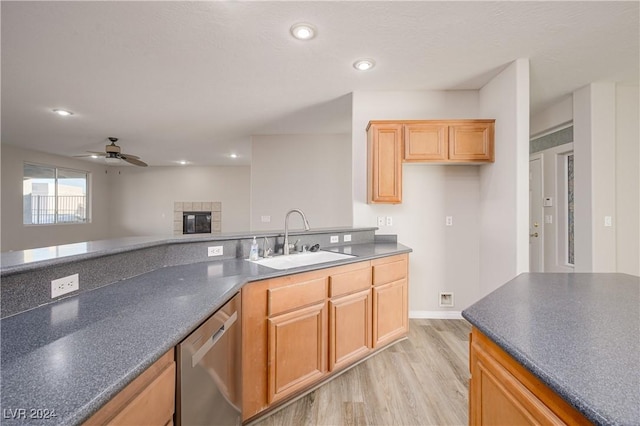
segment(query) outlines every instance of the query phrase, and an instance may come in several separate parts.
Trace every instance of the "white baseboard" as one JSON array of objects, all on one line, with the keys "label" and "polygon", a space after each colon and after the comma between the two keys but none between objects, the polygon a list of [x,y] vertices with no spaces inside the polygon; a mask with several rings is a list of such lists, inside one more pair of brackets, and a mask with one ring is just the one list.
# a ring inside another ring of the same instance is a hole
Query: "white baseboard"
[{"label": "white baseboard", "polygon": [[409,318],[420,319],[462,319],[461,311],[409,311]]}]

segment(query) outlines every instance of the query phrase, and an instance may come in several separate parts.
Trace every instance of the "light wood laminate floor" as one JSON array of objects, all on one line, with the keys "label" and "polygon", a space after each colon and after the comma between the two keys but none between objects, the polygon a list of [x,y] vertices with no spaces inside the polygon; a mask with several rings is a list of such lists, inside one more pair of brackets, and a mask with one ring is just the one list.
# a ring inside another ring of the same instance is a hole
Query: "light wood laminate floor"
[{"label": "light wood laminate floor", "polygon": [[261,426],[294,425],[468,425],[468,336],[472,326],[464,320],[438,320],[416,319],[410,321],[409,338],[386,349],[303,397],[252,425]]}]

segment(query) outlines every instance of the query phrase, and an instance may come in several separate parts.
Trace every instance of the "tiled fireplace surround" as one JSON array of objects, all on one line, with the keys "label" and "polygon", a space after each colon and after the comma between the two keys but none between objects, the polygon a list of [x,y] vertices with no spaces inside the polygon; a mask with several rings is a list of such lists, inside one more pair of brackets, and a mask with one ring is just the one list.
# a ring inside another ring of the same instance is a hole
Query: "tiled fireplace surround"
[{"label": "tiled fireplace surround", "polygon": [[183,212],[211,212],[212,216],[211,221],[211,227],[212,233],[217,233],[221,232],[221,202],[213,202],[174,202],[174,225],[173,230],[174,235],[181,235],[183,232]]}]

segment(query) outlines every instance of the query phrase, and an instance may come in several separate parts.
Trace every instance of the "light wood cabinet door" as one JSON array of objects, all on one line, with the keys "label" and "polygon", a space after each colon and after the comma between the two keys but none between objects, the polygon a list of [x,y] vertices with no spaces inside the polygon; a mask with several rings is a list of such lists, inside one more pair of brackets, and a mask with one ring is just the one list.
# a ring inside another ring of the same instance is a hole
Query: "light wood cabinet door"
[{"label": "light wood cabinet door", "polygon": [[404,124],[404,161],[408,162],[437,161],[446,161],[448,158],[448,125],[439,123],[417,124]]},{"label": "light wood cabinet door", "polygon": [[449,160],[457,162],[494,162],[494,124],[493,120],[477,120],[466,123],[452,123],[449,127]]},{"label": "light wood cabinet door", "polygon": [[334,298],[329,303],[329,327],[330,331],[329,340],[329,368],[331,372],[344,367],[363,357],[369,353],[371,348],[372,331],[371,292],[370,285],[365,289],[353,294]]},{"label": "light wood cabinet door", "polygon": [[106,404],[84,423],[83,426],[112,425],[150,425],[163,426],[172,422],[175,408],[176,366],[174,360],[174,350],[171,349]]},{"label": "light wood cabinet door", "polygon": [[300,390],[322,378],[327,372],[327,313],[326,303],[324,302],[285,314],[276,316],[269,319],[268,338],[268,400],[269,404],[276,402]]},{"label": "light wood cabinet door", "polygon": [[496,345],[474,328],[470,340],[470,365],[471,377],[469,389],[469,425],[589,425],[589,421]]},{"label": "light wood cabinet door", "polygon": [[408,330],[407,281],[407,279],[393,282],[373,287],[373,347],[378,348],[406,335]]},{"label": "light wood cabinet door", "polygon": [[384,203],[394,204],[402,202],[402,124],[377,124],[372,122],[367,129],[368,151],[368,203]]}]

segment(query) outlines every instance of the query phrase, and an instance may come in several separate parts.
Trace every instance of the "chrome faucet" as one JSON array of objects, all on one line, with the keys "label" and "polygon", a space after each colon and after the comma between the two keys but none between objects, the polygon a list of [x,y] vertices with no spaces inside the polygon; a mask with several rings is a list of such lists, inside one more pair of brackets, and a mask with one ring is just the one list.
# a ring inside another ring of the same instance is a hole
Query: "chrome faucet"
[{"label": "chrome faucet", "polygon": [[310,228],[309,224],[305,215],[300,209],[292,209],[286,214],[285,221],[285,232],[283,250],[283,255],[289,255],[289,246],[288,225],[288,221],[290,214],[294,212],[299,213],[302,218],[304,223],[305,231],[308,231]]},{"label": "chrome faucet", "polygon": [[269,244],[268,238],[265,235],[264,239],[263,248],[263,258],[267,258],[271,257],[272,251],[272,250]]}]

